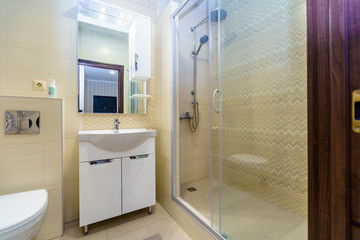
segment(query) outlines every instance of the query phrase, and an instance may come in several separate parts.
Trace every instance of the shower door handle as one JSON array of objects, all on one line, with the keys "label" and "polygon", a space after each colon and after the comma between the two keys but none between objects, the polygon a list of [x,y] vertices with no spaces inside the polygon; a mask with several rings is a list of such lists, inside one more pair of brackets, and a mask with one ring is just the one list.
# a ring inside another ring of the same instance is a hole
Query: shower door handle
[{"label": "shower door handle", "polygon": [[352,95],[352,128],[355,133],[360,133],[360,89],[356,90],[355,90]]},{"label": "shower door handle", "polygon": [[213,107],[216,113],[219,113],[220,111],[216,106],[215,101],[216,93],[220,93],[219,90],[220,89],[215,89],[213,93]]}]

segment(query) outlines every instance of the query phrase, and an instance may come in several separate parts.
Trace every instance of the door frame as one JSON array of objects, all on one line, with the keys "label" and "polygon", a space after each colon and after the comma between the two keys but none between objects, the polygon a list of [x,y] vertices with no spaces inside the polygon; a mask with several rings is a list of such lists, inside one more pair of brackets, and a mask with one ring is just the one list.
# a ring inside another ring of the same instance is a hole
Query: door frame
[{"label": "door frame", "polygon": [[[308,69],[308,174],[309,194],[308,203],[309,209],[308,240],[337,240],[356,239],[351,221],[351,210],[355,207],[359,211],[358,203],[353,200],[351,206],[351,179],[359,179],[351,176],[351,168],[355,165],[359,166],[360,150],[354,149],[354,141],[360,144],[359,134],[355,138],[351,128],[351,93],[355,87],[360,88],[359,65],[360,45],[359,41],[360,31],[360,2],[356,0],[307,0],[307,13]],[[358,186],[357,191],[358,196],[360,190]],[[360,235],[356,235],[358,240]]]},{"label": "door frame", "polygon": [[94,67],[118,71],[118,90],[117,105],[118,103],[117,113],[124,113],[124,67],[123,65],[119,65],[103,63],[99,62],[82,59],[78,59],[78,65],[81,65]]}]

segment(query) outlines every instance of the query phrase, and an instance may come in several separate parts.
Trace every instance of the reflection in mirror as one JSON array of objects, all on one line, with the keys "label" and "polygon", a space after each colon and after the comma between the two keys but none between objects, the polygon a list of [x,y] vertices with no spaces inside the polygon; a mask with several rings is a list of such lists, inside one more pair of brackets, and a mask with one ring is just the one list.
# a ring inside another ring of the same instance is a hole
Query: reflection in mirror
[{"label": "reflection in mirror", "polygon": [[95,62],[83,60],[79,60],[79,84],[84,90],[83,97],[79,103],[79,111],[87,113],[124,113],[124,95],[123,86],[124,66],[116,65],[102,64]]},{"label": "reflection in mirror", "polygon": [[135,19],[140,16],[135,13],[125,10],[97,1],[80,0],[78,10],[78,51],[79,83],[79,112],[86,113],[146,113],[146,99],[141,96],[146,96],[146,81],[136,81],[135,76],[131,77],[132,67],[129,60],[130,56],[135,55],[131,49],[131,42],[135,42],[129,34],[134,25]]}]

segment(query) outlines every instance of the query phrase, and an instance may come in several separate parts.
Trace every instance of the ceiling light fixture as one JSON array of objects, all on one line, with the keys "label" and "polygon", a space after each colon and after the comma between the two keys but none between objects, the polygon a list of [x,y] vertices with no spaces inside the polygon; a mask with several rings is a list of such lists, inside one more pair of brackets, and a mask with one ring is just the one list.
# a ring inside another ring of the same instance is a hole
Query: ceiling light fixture
[{"label": "ceiling light fixture", "polygon": [[102,7],[101,7],[98,9],[102,12],[106,12],[107,11],[106,8]]},{"label": "ceiling light fixture", "polygon": [[103,14],[99,14],[98,18],[99,16],[99,19],[104,20],[105,18],[105,16]]}]

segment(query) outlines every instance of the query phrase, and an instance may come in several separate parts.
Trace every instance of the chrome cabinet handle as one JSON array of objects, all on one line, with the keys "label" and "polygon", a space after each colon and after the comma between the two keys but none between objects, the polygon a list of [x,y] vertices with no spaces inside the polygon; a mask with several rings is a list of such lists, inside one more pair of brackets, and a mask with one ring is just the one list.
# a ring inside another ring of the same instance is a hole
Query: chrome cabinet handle
[{"label": "chrome cabinet handle", "polygon": [[220,89],[215,89],[213,93],[213,107],[216,113],[219,113],[221,111],[216,107],[215,102],[216,93],[220,93],[219,90]]},{"label": "chrome cabinet handle", "polygon": [[106,159],[104,160],[90,161],[89,164],[92,165],[105,164],[110,163],[114,160],[112,159]]},{"label": "chrome cabinet handle", "polygon": [[130,156],[130,159],[133,160],[145,158],[148,158],[149,154],[141,154],[143,155]]}]

